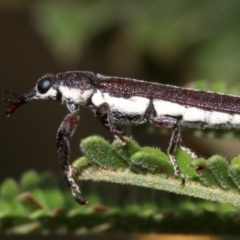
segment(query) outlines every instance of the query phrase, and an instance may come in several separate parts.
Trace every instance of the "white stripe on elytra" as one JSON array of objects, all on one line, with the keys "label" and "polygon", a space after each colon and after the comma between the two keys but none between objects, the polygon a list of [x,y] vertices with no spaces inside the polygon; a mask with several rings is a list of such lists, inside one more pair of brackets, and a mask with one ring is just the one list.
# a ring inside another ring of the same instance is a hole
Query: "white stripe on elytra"
[{"label": "white stripe on elytra", "polygon": [[[192,127],[199,126],[199,123],[203,123],[204,127],[218,127],[219,125],[223,125],[226,127],[233,127],[240,126],[240,114],[232,114],[224,113],[216,111],[210,111],[199,108],[188,106],[182,105],[168,101],[154,99],[153,104],[157,117],[172,117],[181,118],[180,124]],[[111,110],[124,114],[131,116],[136,115],[144,115],[148,107],[150,100],[146,98],[134,96],[129,98],[117,97],[112,96],[108,93],[103,93],[98,89],[97,92],[93,94],[92,99],[93,104],[97,107],[102,104],[106,102],[110,106]]]},{"label": "white stripe on elytra", "polygon": [[187,126],[189,124],[190,126],[194,126],[194,122],[200,122],[205,124],[205,127],[213,127],[219,125],[226,125],[226,127],[235,126],[240,126],[240,114],[231,114],[215,111],[210,111],[199,108],[188,106],[181,105],[176,103],[168,102],[170,101],[159,100],[155,99],[157,100],[153,100],[153,104],[156,111],[158,117],[167,116],[180,117],[182,118],[181,122],[182,124]]},{"label": "white stripe on elytra", "polygon": [[167,116],[165,115],[172,116],[183,116],[184,113],[186,109],[185,106],[180,105],[176,103],[174,103],[167,101],[159,100],[155,99],[154,101],[153,99],[153,103],[157,116]]},{"label": "white stripe on elytra", "polygon": [[110,96],[110,94],[108,93],[102,93],[101,91],[97,90],[97,92],[93,94],[92,99],[91,99],[93,104],[97,107],[103,103],[108,103],[108,104],[113,111],[117,111],[120,113],[128,115],[141,115],[145,114],[146,111],[150,101],[149,99],[142,97],[135,96],[128,98]]}]

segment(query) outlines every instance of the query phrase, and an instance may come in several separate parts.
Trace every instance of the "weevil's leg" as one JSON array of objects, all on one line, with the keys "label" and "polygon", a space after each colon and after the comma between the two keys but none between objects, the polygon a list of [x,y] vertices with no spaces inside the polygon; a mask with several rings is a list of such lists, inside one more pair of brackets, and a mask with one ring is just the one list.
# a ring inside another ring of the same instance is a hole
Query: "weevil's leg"
[{"label": "weevil's leg", "polygon": [[128,142],[124,138],[123,136],[125,135],[123,130],[119,128],[119,127],[115,125],[114,120],[112,114],[112,112],[108,104],[106,103],[104,103],[99,106],[99,107],[95,109],[95,116],[99,118],[100,118],[101,122],[106,128],[110,130],[113,135],[118,137],[123,143],[124,143]]},{"label": "weevil's leg", "polygon": [[167,152],[173,165],[174,169],[176,175],[181,175],[179,176],[183,177],[175,156],[174,155],[175,150],[177,146],[180,146],[182,142],[180,134],[180,130],[178,122],[176,119],[174,119],[167,117],[166,118],[160,117],[159,118],[149,119],[147,120],[153,125],[159,127],[163,127],[172,128],[173,130],[170,141],[169,146]]},{"label": "weevil's leg", "polygon": [[80,190],[73,177],[72,178],[73,173],[73,169],[70,165],[69,163],[70,155],[70,148],[69,139],[73,134],[74,133],[79,121],[79,118],[78,111],[74,111],[74,112],[67,114],[60,126],[57,133],[57,137],[56,140],[59,158],[60,163],[63,170],[64,171],[68,186],[70,187],[72,194],[74,198],[79,204],[83,205],[87,203],[86,201],[80,198]]},{"label": "weevil's leg", "polygon": [[175,156],[174,155],[175,150],[177,146],[181,146],[182,142],[180,131],[179,123],[177,119],[170,117],[158,117],[156,116],[156,112],[152,103],[151,101],[150,104],[147,110],[145,118],[151,124],[158,127],[163,127],[172,128],[173,130],[167,152],[171,161],[173,165],[175,174],[182,177],[182,184],[186,183],[185,182],[185,178],[181,171]]}]

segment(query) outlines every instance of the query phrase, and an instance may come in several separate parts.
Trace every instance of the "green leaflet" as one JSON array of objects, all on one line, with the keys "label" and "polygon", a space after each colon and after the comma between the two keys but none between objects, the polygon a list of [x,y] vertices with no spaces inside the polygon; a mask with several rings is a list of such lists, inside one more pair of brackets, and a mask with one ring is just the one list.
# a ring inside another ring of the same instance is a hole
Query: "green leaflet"
[{"label": "green leaflet", "polygon": [[81,150],[85,155],[86,157],[101,167],[105,168],[114,169],[124,168],[127,166],[125,162],[121,158],[112,148],[112,147],[107,141],[102,138],[97,136],[92,136],[94,137],[89,137],[85,139],[82,141],[80,146]]},{"label": "green leaflet", "polygon": [[127,162],[129,163],[132,161],[129,161],[131,156],[135,154],[136,153],[141,150],[141,148],[137,142],[129,138],[124,138],[128,141],[127,144],[123,144],[119,139],[115,139],[117,140],[113,141],[112,146],[113,150]]},{"label": "green leaflet", "polygon": [[[239,208],[232,206],[240,206],[240,195],[238,190],[240,179],[240,157],[234,158],[230,164],[223,158],[216,155],[206,160],[202,158],[193,159],[185,152],[177,148],[176,153],[179,164],[186,178],[185,186],[181,184],[181,179],[174,175],[172,166],[166,154],[155,148],[147,147],[141,147],[135,142],[128,138],[129,144],[124,145],[117,139],[112,145],[100,137],[94,136],[83,140],[81,146],[87,156],[80,157],[72,164],[76,169],[76,177],[81,180],[106,181],[111,182],[105,187],[96,183],[85,182],[80,185],[84,196],[89,202],[86,206],[79,206],[73,199],[69,190],[64,183],[64,189],[55,179],[62,179],[51,173],[45,173],[40,175],[33,171],[29,171],[23,175],[18,183],[12,179],[8,179],[1,184],[0,209],[0,232],[23,234],[30,233],[70,233],[74,232],[80,234],[88,232],[95,233],[109,233],[118,231],[135,232],[162,231],[166,232],[170,229],[180,233],[214,233],[217,226],[219,233],[232,233],[239,234]],[[191,196],[221,203],[230,203],[231,205],[213,203],[179,196],[177,201],[172,196],[160,191],[150,191],[154,189],[163,190],[183,195]],[[131,187],[131,196],[126,195],[112,183],[119,183],[145,187],[145,189]],[[193,224],[197,223],[201,225],[201,231]],[[125,222],[132,222],[130,226],[126,228]],[[226,227],[221,228],[223,220]],[[94,162],[91,157],[95,158]]]},{"label": "green leaflet", "polygon": [[212,173],[210,169],[207,168],[206,164],[206,160],[202,158],[198,158],[193,160],[192,159],[191,165],[195,170],[197,174],[198,178],[196,179],[203,184],[210,187],[214,186],[218,186],[219,184],[218,182]]},{"label": "green leaflet", "polygon": [[206,165],[208,169],[210,169],[215,178],[223,189],[236,189],[236,185],[233,182],[231,178],[229,178],[228,173],[228,168],[229,166],[226,160],[222,157],[218,155],[214,155],[216,156],[213,156],[206,161]]},{"label": "green leaflet", "polygon": [[130,157],[130,163],[134,166],[148,170],[150,172],[154,172],[168,176],[173,176],[174,172],[173,167],[166,154],[156,149],[149,147],[144,147]]},{"label": "green leaflet", "polygon": [[[238,191],[240,184],[240,158],[235,158],[230,165],[223,157],[216,155],[208,159],[198,158],[200,159],[193,159],[184,151],[178,148],[176,149],[175,154],[181,170],[185,177],[185,183],[183,186],[179,177],[174,175],[173,167],[167,155],[158,149],[149,147],[141,147],[134,141],[127,138],[128,144],[122,144],[119,140],[115,140],[112,145],[99,136],[89,137],[82,141],[81,146],[81,150],[86,157],[80,158],[83,164],[80,166],[81,170],[77,175],[80,180],[109,181],[123,184],[127,184],[151,188],[164,190],[180,194],[202,198],[208,200],[226,203],[230,203],[236,206],[240,206],[240,195]],[[77,162],[73,165],[78,168]]]},{"label": "green leaflet", "polygon": [[230,166],[229,165],[228,173],[231,178],[236,185],[239,190],[240,188],[240,157],[237,157],[233,159]]}]

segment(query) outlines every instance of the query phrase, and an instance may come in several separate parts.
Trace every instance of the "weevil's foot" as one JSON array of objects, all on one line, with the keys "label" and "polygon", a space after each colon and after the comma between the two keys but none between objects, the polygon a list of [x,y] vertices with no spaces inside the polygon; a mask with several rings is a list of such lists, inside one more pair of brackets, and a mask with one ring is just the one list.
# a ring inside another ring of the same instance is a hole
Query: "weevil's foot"
[{"label": "weevil's foot", "polygon": [[184,175],[184,173],[183,175],[179,168],[177,169],[175,169],[175,176],[178,178],[180,178],[182,187],[184,187],[186,183],[186,179]]},{"label": "weevil's foot", "polygon": [[78,185],[74,182],[71,182],[70,186],[72,194],[76,202],[80,204],[80,205],[84,205],[88,203],[87,202],[84,198],[83,200],[80,196],[81,194],[81,192]]},{"label": "weevil's foot", "polygon": [[186,183],[186,179],[184,175],[182,173],[181,175],[181,183],[182,187],[184,187]]},{"label": "weevil's foot", "polygon": [[74,198],[77,203],[81,205],[85,205],[89,202],[88,201],[83,199],[78,196],[75,196],[73,195]]},{"label": "weevil's foot", "polygon": [[77,203],[81,205],[83,205],[87,204],[87,201],[85,200],[80,197],[81,193],[80,189],[77,183],[76,184],[75,178],[74,176],[77,170],[77,169],[72,166],[69,166],[68,170],[66,174],[66,177],[67,181],[72,193],[72,195]]}]

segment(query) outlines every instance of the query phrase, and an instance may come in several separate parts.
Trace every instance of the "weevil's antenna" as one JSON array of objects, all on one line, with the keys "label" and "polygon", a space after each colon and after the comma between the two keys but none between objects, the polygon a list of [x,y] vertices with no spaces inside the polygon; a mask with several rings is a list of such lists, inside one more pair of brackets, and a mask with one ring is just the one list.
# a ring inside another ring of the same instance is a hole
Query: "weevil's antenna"
[{"label": "weevil's antenna", "polygon": [[[6,93],[12,95],[16,97],[20,96],[19,95],[11,90],[1,87],[0,86],[0,91],[4,93]],[[0,98],[0,101],[7,102],[13,102],[13,100],[5,98]]]},{"label": "weevil's antenna", "polygon": [[20,96],[19,95],[11,90],[1,87],[0,86],[0,91],[14,96],[16,97]]},{"label": "weevil's antenna", "polygon": [[4,98],[0,98],[0,101],[9,102],[13,102],[13,100]]}]

